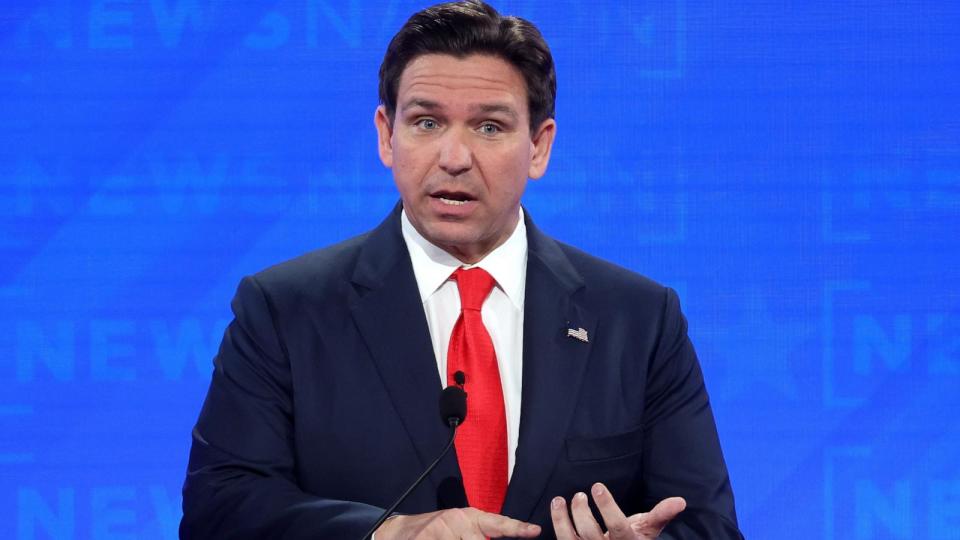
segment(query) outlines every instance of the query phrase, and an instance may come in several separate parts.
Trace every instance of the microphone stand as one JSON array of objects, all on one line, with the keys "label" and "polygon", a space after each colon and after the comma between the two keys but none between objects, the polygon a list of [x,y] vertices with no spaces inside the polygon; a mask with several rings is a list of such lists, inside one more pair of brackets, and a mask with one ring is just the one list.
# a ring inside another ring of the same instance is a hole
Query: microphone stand
[{"label": "microphone stand", "polygon": [[368,540],[379,527],[395,510],[405,499],[427,476],[438,464],[447,453],[454,443],[455,436],[460,420],[454,416],[448,419],[451,430],[449,440],[441,453],[409,488],[386,510],[362,538],[362,540]]}]

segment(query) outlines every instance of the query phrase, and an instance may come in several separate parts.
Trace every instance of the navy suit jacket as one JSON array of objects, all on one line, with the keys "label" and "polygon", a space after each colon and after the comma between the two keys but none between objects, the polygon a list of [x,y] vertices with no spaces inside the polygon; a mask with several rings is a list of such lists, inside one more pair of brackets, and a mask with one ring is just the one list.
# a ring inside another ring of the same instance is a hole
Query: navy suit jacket
[{"label": "navy suit jacket", "polygon": [[[398,207],[378,228],[364,235],[281,264],[242,280],[232,304],[234,314],[216,358],[211,385],[195,428],[183,498],[182,538],[358,538],[441,451],[449,434],[439,418],[438,400],[442,387],[410,259],[401,234]],[[701,371],[674,291],[545,236],[528,220],[528,256],[523,343],[523,378],[520,431],[515,465],[502,513],[543,526],[543,538],[553,538],[548,505],[553,496],[569,497],[602,480],[628,515],[648,509],[668,496],[685,496],[689,507],[663,534],[673,538],[738,538],[733,497]],[[466,505],[455,453],[451,452],[398,510],[403,513],[420,513]],[[568,328],[587,330],[589,342],[567,337]]]}]

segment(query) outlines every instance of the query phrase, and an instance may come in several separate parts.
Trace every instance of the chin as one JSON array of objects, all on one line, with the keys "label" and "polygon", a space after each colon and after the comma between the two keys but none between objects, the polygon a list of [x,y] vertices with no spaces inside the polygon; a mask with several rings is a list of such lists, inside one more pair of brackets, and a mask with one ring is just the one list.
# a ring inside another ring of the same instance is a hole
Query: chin
[{"label": "chin", "polygon": [[469,245],[475,243],[475,236],[456,231],[440,230],[431,230],[429,235],[424,235],[428,240],[437,245],[444,248],[453,248],[465,245]]},{"label": "chin", "polygon": [[480,237],[477,233],[462,225],[446,223],[434,223],[427,227],[420,233],[428,240],[432,243],[446,249],[472,245],[477,243]]}]

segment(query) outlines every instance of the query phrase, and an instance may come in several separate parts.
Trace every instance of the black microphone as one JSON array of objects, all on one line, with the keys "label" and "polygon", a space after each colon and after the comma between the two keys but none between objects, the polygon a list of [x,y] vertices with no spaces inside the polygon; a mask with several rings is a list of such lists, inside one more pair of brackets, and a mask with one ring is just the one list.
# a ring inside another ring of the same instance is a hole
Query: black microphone
[{"label": "black microphone", "polygon": [[465,375],[460,370],[454,374],[454,379],[458,386],[449,386],[442,391],[439,400],[439,408],[441,419],[445,424],[451,428],[449,440],[441,453],[403,494],[387,509],[382,513],[380,517],[362,538],[362,540],[368,540],[377,529],[427,476],[439,463],[453,445],[457,428],[465,420],[467,412],[466,393],[462,387],[465,381]]}]

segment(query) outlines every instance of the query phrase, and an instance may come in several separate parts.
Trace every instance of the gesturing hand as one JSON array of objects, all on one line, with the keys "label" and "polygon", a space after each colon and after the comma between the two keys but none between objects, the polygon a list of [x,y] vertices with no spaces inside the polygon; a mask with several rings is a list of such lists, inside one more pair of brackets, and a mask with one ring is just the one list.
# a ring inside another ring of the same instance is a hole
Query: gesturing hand
[{"label": "gesturing hand", "polygon": [[682,497],[671,497],[660,502],[649,512],[625,516],[609,492],[603,484],[597,483],[591,489],[594,501],[602,517],[608,532],[604,534],[589,508],[588,499],[585,493],[577,493],[572,499],[569,512],[565,499],[561,497],[554,498],[551,503],[551,517],[558,540],[597,540],[601,539],[618,540],[638,540],[655,539],[669,522],[685,509],[686,503]]},{"label": "gesturing hand", "polygon": [[417,515],[399,515],[385,522],[376,532],[376,540],[408,539],[437,540],[454,538],[461,539],[482,540],[486,538],[498,538],[506,536],[524,538],[532,538],[540,535],[541,530],[539,526],[523,522],[500,515],[489,513],[473,508],[445,510]]}]

